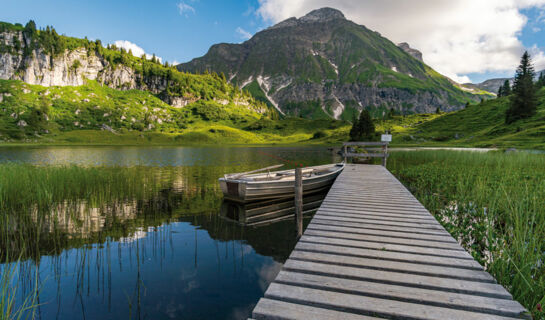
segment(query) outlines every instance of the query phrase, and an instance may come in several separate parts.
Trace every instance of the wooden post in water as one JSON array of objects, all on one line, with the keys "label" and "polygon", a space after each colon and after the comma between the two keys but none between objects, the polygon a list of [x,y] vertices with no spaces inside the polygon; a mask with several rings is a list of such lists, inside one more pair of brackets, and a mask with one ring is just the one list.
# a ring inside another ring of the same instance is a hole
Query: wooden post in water
[{"label": "wooden post in water", "polygon": [[344,162],[346,165],[347,161],[347,147],[345,144],[343,147]]},{"label": "wooden post in water", "polygon": [[303,233],[303,198],[302,200],[303,195],[302,174],[302,168],[298,166],[295,170],[295,218],[296,224],[297,240],[301,237]]}]

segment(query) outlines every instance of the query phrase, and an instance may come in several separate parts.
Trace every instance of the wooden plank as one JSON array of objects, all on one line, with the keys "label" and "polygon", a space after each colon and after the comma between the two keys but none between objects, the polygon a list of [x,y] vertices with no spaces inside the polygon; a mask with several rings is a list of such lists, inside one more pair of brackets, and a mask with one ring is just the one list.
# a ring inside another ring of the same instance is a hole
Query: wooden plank
[{"label": "wooden plank", "polygon": [[493,315],[426,305],[423,309],[422,305],[400,301],[392,300],[335,292],[282,284],[272,283],[266,292],[265,297],[272,299],[276,299],[304,304],[309,304],[320,307],[329,309],[349,311],[349,312],[364,315],[375,315],[381,317],[390,317],[416,319],[435,319],[439,320],[450,319],[478,320],[501,319],[508,319],[510,318]]},{"label": "wooden plank", "polygon": [[335,277],[331,277],[308,274],[286,271],[281,271],[274,281],[279,283],[347,293],[358,294],[380,298],[444,307],[477,312],[481,312],[510,317],[517,317],[526,310],[517,302],[512,300],[492,298],[449,292],[445,292],[418,288],[411,288],[397,285],[342,279]]},{"label": "wooden plank", "polygon": [[377,235],[391,237],[391,238],[408,239],[427,240],[437,242],[453,243],[457,243],[453,238],[446,234],[442,235],[414,234],[416,233],[379,230],[361,227],[350,227],[340,226],[328,224],[320,224],[313,221],[307,226],[307,230],[314,230],[333,231],[344,232],[348,234]]},{"label": "wooden plank", "polygon": [[306,261],[292,260],[288,260],[285,264],[283,270],[348,279],[405,286],[413,288],[420,288],[448,292],[454,292],[503,299],[511,299],[510,294],[500,285],[491,283],[462,280],[455,280],[447,278],[417,275],[409,275],[403,272],[386,271],[333,265],[323,263]]},{"label": "wooden plank", "polygon": [[322,220],[342,221],[347,222],[356,222],[374,224],[379,225],[383,225],[404,227],[408,227],[417,229],[428,230],[445,230],[439,224],[435,225],[427,224],[428,225],[423,225],[416,223],[399,222],[391,221],[383,221],[374,219],[356,218],[352,218],[336,216],[329,215],[323,214],[319,211],[314,215]]},{"label": "wooden plank", "polygon": [[367,158],[371,157],[376,158],[381,158],[389,156],[387,155],[389,154],[379,153],[353,153],[350,152],[346,153],[347,158],[348,157],[363,157]]},{"label": "wooden plank", "polygon": [[365,222],[339,221],[328,219],[323,219],[320,217],[315,215],[311,222],[316,223],[332,225],[356,228],[365,228],[378,230],[395,231],[418,234],[443,235],[449,235],[445,230],[437,229],[428,229],[416,228],[401,226],[395,226],[384,224],[380,224]]},{"label": "wooden plank", "polygon": [[388,212],[372,211],[364,210],[344,209],[340,209],[325,207],[320,207],[320,212],[337,213],[342,213],[364,215],[368,216],[389,217],[396,217],[408,219],[419,220],[429,220],[436,221],[434,217],[428,215],[417,213],[406,213]]},{"label": "wooden plank", "polygon": [[343,246],[345,247],[369,249],[380,250],[384,250],[396,252],[410,253],[434,256],[473,260],[472,256],[465,251],[453,250],[430,248],[402,245],[383,243],[379,243],[364,241],[348,240],[314,236],[304,234],[301,238],[302,241],[313,243],[318,243]]},{"label": "wooden plank", "polygon": [[457,242],[437,242],[426,240],[406,239],[402,239],[379,235],[365,235],[333,231],[317,230],[311,228],[304,234],[311,236],[319,236],[351,240],[359,240],[368,242],[372,242],[394,244],[398,244],[434,248],[439,248],[453,250],[458,250],[465,251]]},{"label": "wooden plank", "polygon": [[345,142],[344,141],[343,146],[366,146],[364,145],[371,146],[377,146],[388,145],[388,142]]},{"label": "wooden plank", "polygon": [[409,253],[387,251],[381,250],[361,248],[352,248],[320,243],[312,243],[303,241],[299,241],[294,249],[313,252],[326,253],[366,258],[373,258],[394,261],[407,262],[452,267],[471,269],[483,271],[483,269],[481,265],[474,260],[465,260],[448,257],[440,257]]},{"label": "wooden plank", "polygon": [[451,267],[420,264],[407,262],[389,261],[378,259],[364,258],[331,254],[294,250],[290,256],[291,259],[345,266],[395,272],[404,272],[408,274],[415,274],[431,276],[436,276],[446,278],[495,283],[494,278],[487,273],[480,270],[464,269]]},{"label": "wooden plank", "polygon": [[396,216],[389,216],[377,214],[349,213],[351,212],[341,211],[335,212],[327,210],[320,210],[320,216],[326,216],[343,217],[361,219],[367,220],[386,221],[405,222],[412,223],[416,223],[420,225],[436,225],[439,223],[434,219],[427,219],[408,217],[410,218],[403,217],[398,215]]},{"label": "wooden plank", "polygon": [[341,201],[333,199],[327,199],[327,198],[323,200],[324,206],[336,206],[342,208],[357,208],[361,209],[372,208],[379,210],[381,209],[386,210],[397,210],[401,212],[406,212],[415,211],[426,212],[424,207],[420,205],[402,205],[390,204],[392,205],[387,204],[369,203],[362,202],[362,203],[347,201]]},{"label": "wooden plank", "polygon": [[258,320],[263,319],[284,319],[305,320],[309,319],[322,320],[329,320],[333,319],[344,320],[374,320],[379,318],[361,315],[339,311],[292,303],[265,298],[261,298],[253,312],[253,317]]}]

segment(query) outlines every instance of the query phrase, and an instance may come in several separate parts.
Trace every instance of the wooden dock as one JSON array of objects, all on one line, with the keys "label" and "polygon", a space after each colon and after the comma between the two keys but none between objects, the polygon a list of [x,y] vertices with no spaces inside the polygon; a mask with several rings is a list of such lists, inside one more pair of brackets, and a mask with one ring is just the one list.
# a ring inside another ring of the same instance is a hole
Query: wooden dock
[{"label": "wooden dock", "polygon": [[348,164],[336,181],[282,269],[253,310],[253,318],[258,319],[455,319],[497,319],[530,318],[526,310],[473,259],[395,177],[383,166]]}]

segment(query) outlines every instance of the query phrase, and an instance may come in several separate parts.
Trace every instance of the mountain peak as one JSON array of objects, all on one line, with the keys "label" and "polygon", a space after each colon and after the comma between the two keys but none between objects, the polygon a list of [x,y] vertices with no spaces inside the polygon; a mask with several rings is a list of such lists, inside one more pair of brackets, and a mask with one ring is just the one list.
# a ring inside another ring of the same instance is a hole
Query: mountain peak
[{"label": "mountain peak", "polygon": [[423,61],[422,53],[418,50],[413,48],[411,48],[409,44],[405,42],[401,42],[403,43],[399,43],[397,46],[410,55],[416,59],[420,60],[422,63]]},{"label": "mountain peak", "polygon": [[314,10],[308,13],[304,16],[298,19],[294,17],[289,18],[278,23],[268,28],[269,29],[277,29],[287,27],[292,27],[300,25],[305,23],[320,22],[326,22],[331,20],[340,19],[346,19],[343,13],[339,10],[327,7]]},{"label": "mountain peak", "polygon": [[306,22],[325,21],[336,19],[345,19],[345,18],[344,14],[340,11],[339,10],[328,7],[324,7],[324,8],[317,9],[310,12],[304,16],[300,18],[300,21]]}]

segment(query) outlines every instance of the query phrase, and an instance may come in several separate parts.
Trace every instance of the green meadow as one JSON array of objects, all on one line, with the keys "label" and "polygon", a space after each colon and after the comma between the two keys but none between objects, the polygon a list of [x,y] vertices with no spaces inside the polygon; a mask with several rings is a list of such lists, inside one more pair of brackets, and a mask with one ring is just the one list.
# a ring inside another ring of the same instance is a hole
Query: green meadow
[{"label": "green meadow", "polygon": [[445,151],[416,151],[414,152],[394,152],[389,160],[388,168],[419,200],[435,217],[490,274],[512,294],[514,298],[532,312],[535,319],[545,319],[545,313],[539,310],[545,303],[545,209],[544,205],[545,193],[545,155],[517,153],[490,152],[486,153]]}]

